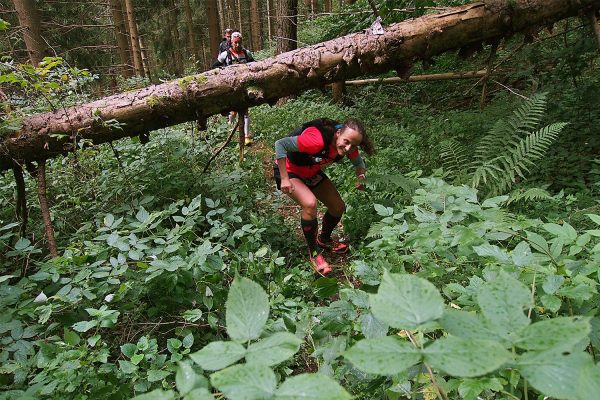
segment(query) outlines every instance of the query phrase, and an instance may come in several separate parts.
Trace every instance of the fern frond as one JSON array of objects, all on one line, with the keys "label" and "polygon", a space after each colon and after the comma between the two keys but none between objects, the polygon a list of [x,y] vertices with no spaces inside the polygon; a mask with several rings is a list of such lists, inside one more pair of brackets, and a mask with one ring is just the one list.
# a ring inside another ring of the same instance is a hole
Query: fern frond
[{"label": "fern frond", "polygon": [[475,168],[483,163],[499,154],[504,154],[508,147],[513,147],[523,137],[538,126],[544,114],[547,95],[544,93],[535,95],[526,101],[509,117],[496,123],[487,135],[483,137],[475,149],[474,166]]},{"label": "fern frond", "polygon": [[440,146],[441,150],[440,155],[443,168],[451,179],[456,179],[465,175],[467,166],[469,165],[469,159],[466,147],[453,140],[449,140],[441,143]]},{"label": "fern frond", "polygon": [[381,222],[375,222],[370,226],[366,236],[366,238],[378,238],[382,237],[381,231],[384,228],[389,225]]},{"label": "fern frond", "polygon": [[533,201],[548,200],[552,200],[553,198],[551,194],[545,189],[536,187],[532,187],[525,190],[521,189],[514,190],[509,194],[509,198],[506,202],[507,205],[514,203],[521,203],[525,204]]},{"label": "fern frond", "polygon": [[524,179],[526,175],[523,171],[529,173],[531,167],[535,167],[535,161],[539,160],[558,137],[559,134],[567,124],[565,123],[554,123],[538,130],[521,139],[516,146],[508,151],[507,154],[495,158],[493,163],[496,167],[496,171],[500,170],[495,180],[486,185],[489,192],[494,195],[500,194],[509,189],[516,181],[516,177],[518,176]]}]

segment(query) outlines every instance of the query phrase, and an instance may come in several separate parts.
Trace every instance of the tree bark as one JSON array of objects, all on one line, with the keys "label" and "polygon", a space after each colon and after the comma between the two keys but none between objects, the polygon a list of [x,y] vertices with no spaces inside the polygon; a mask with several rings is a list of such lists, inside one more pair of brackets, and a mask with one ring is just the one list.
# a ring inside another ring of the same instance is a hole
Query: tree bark
[{"label": "tree bark", "polygon": [[332,0],[324,0],[323,8],[325,13],[331,13],[332,11]]},{"label": "tree bark", "polygon": [[252,45],[252,51],[258,51],[262,49],[262,35],[261,26],[262,28],[261,20],[259,12],[259,7],[258,0],[250,0],[250,21]]},{"label": "tree bark", "polygon": [[49,251],[52,257],[58,257],[57,247],[52,224],[49,206],[47,199],[46,183],[45,160],[39,160],[37,168],[37,181],[38,197],[41,211],[44,223],[46,238],[48,242]]},{"label": "tree bark", "polygon": [[171,0],[170,4],[172,7],[172,11],[168,15],[167,19],[171,21],[170,25],[170,29],[172,41],[172,53],[175,66],[175,76],[183,76],[184,67],[182,54],[180,46],[180,38],[178,26],[179,12],[174,0]]},{"label": "tree bark", "polygon": [[277,0],[277,35],[277,42],[275,54],[280,54],[297,49],[297,24],[298,0]]},{"label": "tree bark", "polygon": [[221,35],[219,27],[219,17],[217,9],[217,0],[206,0],[206,10],[208,22],[210,53],[215,55],[215,60],[218,55],[219,44],[221,39]]},{"label": "tree bark", "polygon": [[125,26],[123,15],[121,0],[110,0],[109,5],[115,31],[115,36],[119,52],[119,56],[124,68],[121,68],[121,73],[125,76],[132,76],[129,43],[128,45],[127,32]]},{"label": "tree bark", "polygon": [[280,98],[369,73],[380,73],[395,69],[405,76],[412,62],[420,59],[427,60],[444,52],[486,41],[493,42],[519,31],[530,31],[533,26],[543,27],[558,20],[584,12],[593,7],[600,7],[600,0],[582,0],[566,2],[562,0],[514,0],[505,7],[491,7],[478,3],[449,9],[439,14],[431,14],[389,26],[383,35],[374,35],[368,31],[349,35],[322,43],[287,52],[266,60],[207,71],[201,74],[125,93],[118,94],[92,102],[29,117],[22,121],[21,130],[0,142],[0,171],[12,168],[13,159],[29,161],[44,159],[75,150],[74,140],[88,139],[97,144],[146,133],[159,128],[217,114],[227,110],[242,109],[266,103],[273,104]]},{"label": "tree bark", "polygon": [[593,9],[589,11],[588,15],[597,43],[597,44],[600,50],[600,26],[596,17],[596,11]]},{"label": "tree bark", "polygon": [[198,54],[197,52],[195,40],[195,31],[193,22],[192,13],[189,0],[183,0],[184,8],[185,15],[188,33],[188,42],[190,54],[192,62],[195,66],[197,59]]},{"label": "tree bark", "polygon": [[41,33],[41,20],[34,0],[12,0],[17,13],[24,40],[28,53],[31,64],[37,66],[42,60],[47,50],[47,44],[43,39]]},{"label": "tree bark", "polygon": [[266,1],[267,13],[267,23],[268,35],[269,47],[271,44],[272,38],[274,34],[273,29],[273,25],[272,21],[274,20],[274,14],[273,16],[274,11],[273,0],[268,0]]},{"label": "tree bark", "polygon": [[131,46],[133,58],[134,68],[135,74],[139,76],[144,76],[144,71],[142,61],[141,51],[139,43],[139,38],[136,19],[135,18],[135,13],[134,9],[133,0],[125,0],[125,5],[128,25],[129,29]]}]

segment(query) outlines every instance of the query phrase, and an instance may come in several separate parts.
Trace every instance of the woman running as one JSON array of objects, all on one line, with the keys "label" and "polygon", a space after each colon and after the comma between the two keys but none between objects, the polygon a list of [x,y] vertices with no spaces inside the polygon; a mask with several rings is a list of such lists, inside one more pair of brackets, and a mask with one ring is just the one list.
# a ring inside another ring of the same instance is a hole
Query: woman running
[{"label": "woman running", "polygon": [[[275,174],[278,189],[293,199],[301,208],[301,225],[308,247],[310,260],[316,272],[323,276],[331,272],[331,267],[323,256],[323,250],[339,253],[348,252],[348,245],[331,239],[331,233],[339,222],[345,210],[345,204],[335,186],[321,169],[334,162],[340,162],[346,155],[354,166],[357,179],[357,188],[362,189],[361,180],[365,178],[366,166],[358,151],[358,147],[368,155],[373,154],[373,146],[363,126],[358,120],[350,118],[341,124],[329,119],[324,118],[305,123],[294,131],[287,137],[278,140],[275,144],[276,159]],[[324,204],[327,210],[323,217],[321,233],[318,235],[317,208],[317,200]]]}]

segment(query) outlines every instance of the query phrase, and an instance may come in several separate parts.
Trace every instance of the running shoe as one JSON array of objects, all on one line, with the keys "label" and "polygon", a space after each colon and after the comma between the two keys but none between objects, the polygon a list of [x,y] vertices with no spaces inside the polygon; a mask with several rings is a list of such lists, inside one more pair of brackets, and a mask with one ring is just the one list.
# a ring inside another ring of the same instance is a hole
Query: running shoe
[{"label": "running shoe", "polygon": [[310,256],[310,260],[313,266],[314,271],[318,274],[322,276],[326,276],[328,274],[332,271],[331,267],[324,258],[322,254],[319,254],[315,256]]},{"label": "running shoe", "polygon": [[330,238],[329,240],[323,240],[319,234],[317,237],[317,243],[319,247],[328,251],[338,254],[343,254],[349,251],[349,247],[347,243],[339,242]]}]

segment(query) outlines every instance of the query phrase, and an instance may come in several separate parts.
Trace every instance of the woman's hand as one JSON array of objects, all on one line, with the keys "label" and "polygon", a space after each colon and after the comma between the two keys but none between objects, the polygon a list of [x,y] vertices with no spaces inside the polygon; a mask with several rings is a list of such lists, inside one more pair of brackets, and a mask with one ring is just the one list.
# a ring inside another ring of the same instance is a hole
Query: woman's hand
[{"label": "woman's hand", "polygon": [[280,188],[281,186],[281,191],[286,194],[291,194],[293,191],[294,193],[295,188],[293,184],[290,180],[289,178],[282,178],[281,181]]},{"label": "woman's hand", "polygon": [[355,185],[355,188],[358,190],[364,190],[365,188],[363,181],[365,178],[365,174],[363,173],[361,173],[357,175],[357,181]]}]

